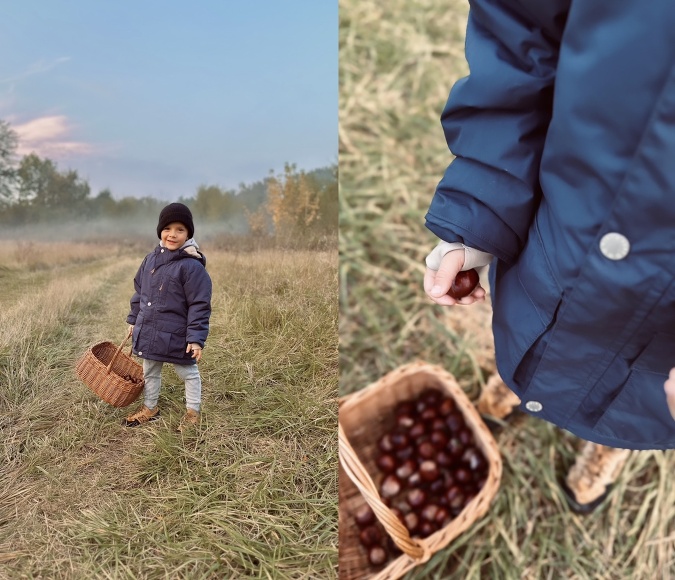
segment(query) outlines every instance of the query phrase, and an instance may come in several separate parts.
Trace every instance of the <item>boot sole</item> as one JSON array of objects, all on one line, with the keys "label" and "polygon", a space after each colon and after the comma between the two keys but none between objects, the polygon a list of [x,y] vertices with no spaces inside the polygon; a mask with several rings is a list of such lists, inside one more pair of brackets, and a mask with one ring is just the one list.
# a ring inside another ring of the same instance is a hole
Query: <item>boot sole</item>
[{"label": "boot sole", "polygon": [[160,417],[160,413],[158,410],[157,414],[150,418],[146,422],[142,422],[137,420],[130,422],[126,419],[123,420],[122,423],[123,426],[132,428],[140,426],[158,420]]},{"label": "boot sole", "polygon": [[587,515],[594,511],[597,507],[603,503],[609,494],[613,486],[611,484],[607,486],[604,493],[594,500],[586,504],[582,504],[577,501],[573,491],[569,488],[564,479],[560,479],[559,485],[571,510],[576,513],[582,515]]}]

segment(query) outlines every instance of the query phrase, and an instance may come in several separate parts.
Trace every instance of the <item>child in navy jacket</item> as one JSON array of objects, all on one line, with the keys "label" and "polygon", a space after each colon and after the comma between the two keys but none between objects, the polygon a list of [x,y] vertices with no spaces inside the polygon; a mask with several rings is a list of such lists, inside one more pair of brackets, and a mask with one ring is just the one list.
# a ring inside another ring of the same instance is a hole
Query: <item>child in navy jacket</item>
[{"label": "child in navy jacket", "polygon": [[133,333],[133,353],[143,358],[144,380],[144,403],[140,410],[126,418],[124,425],[134,427],[159,418],[158,400],[161,383],[161,370],[164,362],[173,363],[175,371],[185,383],[186,413],[178,426],[179,431],[199,423],[201,402],[201,379],[196,363],[200,361],[208,333],[211,308],[212,282],[205,268],[206,260],[195,241],[192,215],[188,207],[180,203],[171,203],[161,211],[157,228],[160,243],[143,261],[134,279],[135,292],[131,299],[131,310],[127,318]]}]

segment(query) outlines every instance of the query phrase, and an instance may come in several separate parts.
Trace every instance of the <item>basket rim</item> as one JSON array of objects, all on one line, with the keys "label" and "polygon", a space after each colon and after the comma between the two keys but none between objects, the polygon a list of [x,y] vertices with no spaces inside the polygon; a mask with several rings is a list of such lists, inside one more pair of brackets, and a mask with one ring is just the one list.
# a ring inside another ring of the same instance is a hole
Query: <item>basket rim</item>
[{"label": "basket rim", "polygon": [[[486,513],[498,490],[503,469],[501,454],[494,438],[472,403],[457,382],[454,376],[439,365],[434,365],[422,360],[417,360],[410,363],[399,366],[364,388],[339,398],[338,432],[339,444],[338,452],[340,463],[348,477],[352,481],[387,532],[403,553],[375,575],[368,577],[373,580],[398,578],[416,566],[425,563],[435,553],[446,546]],[[357,407],[360,402],[376,396],[377,392],[392,382],[418,374],[427,374],[439,380],[447,392],[454,398],[474,436],[477,444],[485,454],[489,466],[487,481],[480,491],[449,524],[426,538],[413,539],[407,530],[394,514],[381,500],[379,492],[367,470],[352,447],[340,416]]]}]

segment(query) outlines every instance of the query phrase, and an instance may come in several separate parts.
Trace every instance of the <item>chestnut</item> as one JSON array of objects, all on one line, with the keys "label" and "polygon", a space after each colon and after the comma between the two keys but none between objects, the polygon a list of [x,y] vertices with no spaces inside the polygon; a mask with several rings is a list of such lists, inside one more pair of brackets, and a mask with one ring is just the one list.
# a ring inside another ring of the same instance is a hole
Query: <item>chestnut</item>
[{"label": "chestnut", "polygon": [[448,523],[451,518],[450,512],[444,507],[439,507],[436,513],[435,522],[440,526],[444,526]]},{"label": "chestnut", "polygon": [[378,442],[378,446],[380,450],[384,453],[389,453],[394,450],[394,446],[392,442],[390,433],[387,433],[382,436]]},{"label": "chestnut", "polygon": [[455,514],[457,509],[462,510],[465,504],[465,494],[459,486],[452,486],[446,493],[446,498],[448,502],[448,506]]},{"label": "chestnut", "polygon": [[404,515],[410,511],[410,507],[404,499],[400,497],[398,497],[391,507],[392,511],[395,511],[395,513],[399,513],[402,515]]},{"label": "chestnut", "polygon": [[401,414],[396,416],[396,426],[403,430],[409,430],[412,426],[416,424],[416,420],[412,415],[408,414]]},{"label": "chestnut", "polygon": [[395,450],[395,456],[399,462],[403,462],[413,457],[415,453],[415,450],[413,446],[408,446],[401,449]]},{"label": "chestnut", "polygon": [[438,496],[443,493],[446,488],[446,485],[444,479],[439,477],[439,478],[435,479],[429,483],[428,488],[430,493],[436,496]]},{"label": "chestnut", "polygon": [[423,519],[432,522],[434,522],[439,509],[440,509],[438,505],[431,503],[424,506],[421,511],[420,514]]},{"label": "chestnut", "polygon": [[462,461],[464,461],[470,470],[475,471],[482,470],[487,466],[486,461],[483,455],[477,448],[473,447],[468,447],[464,452],[462,456]]},{"label": "chestnut", "polygon": [[410,438],[416,440],[420,437],[426,434],[426,425],[423,423],[418,421],[409,429],[408,433]]},{"label": "chestnut", "polygon": [[454,461],[453,456],[446,451],[442,450],[436,454],[435,459],[437,464],[442,467],[448,467],[452,465]]},{"label": "chestnut", "polygon": [[458,496],[463,499],[464,495],[461,487],[456,484],[451,485],[453,486],[448,487],[445,496],[449,504],[452,504]]},{"label": "chestnut", "polygon": [[464,450],[464,447],[458,437],[453,436],[449,440],[446,446],[446,451],[454,458],[459,459]]},{"label": "chestnut", "polygon": [[421,392],[417,398],[425,402],[428,406],[432,407],[436,407],[440,402],[443,396],[441,392],[436,388],[428,387]]},{"label": "chestnut", "polygon": [[355,511],[354,515],[354,519],[357,524],[360,528],[364,528],[371,525],[375,523],[376,519],[374,513],[368,504],[363,504]]},{"label": "chestnut", "polygon": [[479,275],[475,269],[472,269],[458,272],[447,294],[453,298],[458,300],[471,294],[477,286],[479,282]]},{"label": "chestnut", "polygon": [[457,432],[465,427],[465,422],[463,417],[461,413],[457,411],[454,411],[447,415],[445,420],[448,427],[452,432]]},{"label": "chestnut", "polygon": [[415,488],[421,486],[423,482],[422,478],[418,470],[412,474],[410,476],[408,479],[407,484],[409,488]]},{"label": "chestnut", "polygon": [[414,510],[421,507],[426,503],[427,497],[426,492],[422,489],[418,488],[414,488],[408,491],[407,497],[407,501],[410,506]]},{"label": "chestnut", "polygon": [[376,460],[376,464],[379,469],[385,473],[389,473],[393,472],[396,468],[396,461],[395,457],[389,454],[381,454]]},{"label": "chestnut", "polygon": [[417,452],[420,457],[424,459],[430,459],[436,455],[437,451],[436,447],[434,445],[431,441],[424,441],[417,446]]},{"label": "chestnut", "polygon": [[440,417],[437,417],[432,421],[431,426],[431,430],[434,431],[440,431],[446,433],[447,433],[448,429],[444,419]]},{"label": "chestnut", "polygon": [[402,449],[406,447],[410,444],[410,440],[407,434],[399,431],[391,433],[391,442],[394,448],[398,450]]},{"label": "chestnut", "polygon": [[430,460],[426,460],[419,464],[419,472],[423,480],[430,482],[435,480],[439,478],[440,473],[437,465],[434,461]]},{"label": "chestnut", "polygon": [[441,402],[438,407],[439,416],[440,415],[444,417],[448,415],[454,411],[456,406],[455,405],[455,401],[449,397],[445,397]]},{"label": "chestnut", "polygon": [[464,428],[459,430],[458,436],[463,445],[468,446],[473,443],[473,434],[469,428]]},{"label": "chestnut", "polygon": [[371,565],[376,566],[380,566],[386,562],[387,558],[387,554],[382,546],[374,546],[369,549],[368,555],[368,559]]},{"label": "chestnut", "polygon": [[471,471],[463,467],[460,467],[454,470],[454,479],[460,484],[468,484],[473,482],[473,476]]},{"label": "chestnut", "polygon": [[417,531],[419,524],[419,516],[414,512],[410,512],[404,516],[404,524],[411,535]]},{"label": "chestnut", "polygon": [[373,525],[366,527],[360,532],[359,537],[361,544],[366,547],[369,547],[381,543],[382,537],[380,530],[376,526]]},{"label": "chestnut", "polygon": [[396,475],[401,482],[408,480],[413,473],[417,470],[417,465],[416,461],[412,459],[408,459],[401,464],[395,471]]},{"label": "chestnut", "polygon": [[419,417],[421,421],[425,422],[430,423],[439,416],[435,408],[431,407],[427,407],[425,410],[420,413]]},{"label": "chestnut", "polygon": [[384,498],[390,499],[396,496],[400,492],[402,487],[399,479],[393,474],[388,474],[384,479],[381,484],[380,489],[380,495]]},{"label": "chestnut", "polygon": [[445,448],[448,442],[448,437],[445,433],[441,431],[436,430],[431,433],[430,437],[430,441],[439,451]]},{"label": "chestnut", "polygon": [[409,415],[411,416],[415,414],[415,404],[411,401],[402,401],[395,406],[394,413],[396,416],[405,415]]},{"label": "chestnut", "polygon": [[437,531],[437,526],[432,522],[423,520],[419,526],[419,534],[423,539],[431,535]]}]

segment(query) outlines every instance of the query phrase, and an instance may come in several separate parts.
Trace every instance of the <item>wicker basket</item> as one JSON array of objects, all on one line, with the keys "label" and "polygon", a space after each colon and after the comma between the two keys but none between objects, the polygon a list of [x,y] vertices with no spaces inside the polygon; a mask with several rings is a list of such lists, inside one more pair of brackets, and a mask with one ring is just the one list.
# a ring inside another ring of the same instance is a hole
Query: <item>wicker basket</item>
[{"label": "wicker basket", "polygon": [[[444,547],[486,513],[499,487],[502,469],[501,457],[495,440],[470,401],[459,386],[453,376],[441,368],[422,362],[416,362],[398,368],[364,389],[340,399],[339,416],[339,455],[340,459],[339,488],[339,576],[341,580],[393,580],[399,578],[416,566],[425,562],[436,552]],[[377,442],[387,429],[387,420],[398,402],[413,398],[428,387],[437,388],[452,397],[474,435],[476,444],[483,453],[488,463],[488,476],[483,488],[448,525],[424,539],[413,539],[403,524],[382,501],[373,478],[379,471],[376,466]],[[372,568],[358,538],[359,531],[353,520],[353,513],[366,501],[386,531],[403,553],[379,571]]]},{"label": "wicker basket", "polygon": [[142,366],[135,362],[131,356],[131,348],[128,355],[120,352],[131,335],[130,332],[119,346],[109,342],[103,342],[90,347],[77,363],[76,368],[77,375],[95,394],[108,403],[116,407],[125,407],[134,402],[139,396],[144,386]]}]

